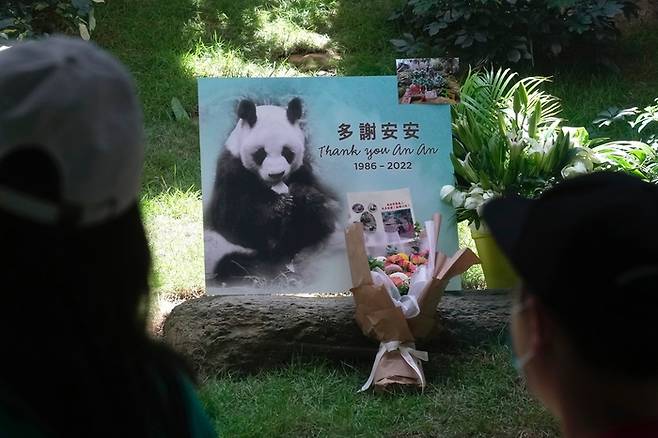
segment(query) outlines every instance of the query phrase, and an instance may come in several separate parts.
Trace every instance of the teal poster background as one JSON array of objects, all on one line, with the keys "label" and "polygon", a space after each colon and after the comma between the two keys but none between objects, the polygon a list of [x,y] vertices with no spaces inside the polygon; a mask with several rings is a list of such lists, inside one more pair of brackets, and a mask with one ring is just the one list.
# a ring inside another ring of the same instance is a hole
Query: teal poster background
[{"label": "teal poster background", "polygon": [[[352,287],[342,231],[348,222],[346,193],[410,188],[416,221],[429,220],[435,211],[444,215],[438,248],[450,256],[457,250],[457,231],[452,207],[440,201],[439,193],[443,184],[454,184],[453,172],[449,157],[451,149],[451,131],[450,106],[444,105],[398,104],[396,77],[381,77],[248,78],[206,78],[198,80],[203,204],[205,214],[212,194],[217,161],[227,138],[237,123],[236,107],[241,99],[250,98],[260,104],[268,103],[284,105],[296,96],[302,100],[308,149],[312,153],[314,170],[321,180],[336,192],[341,203],[340,225],[326,247],[313,256],[306,269],[309,274],[300,282],[243,287],[224,287],[212,280],[213,266],[222,255],[236,247],[207,228],[204,233],[206,260],[207,293],[213,293],[343,292]],[[361,132],[362,123],[374,128],[374,132]],[[384,139],[384,126],[396,137]],[[459,281],[453,281],[448,289],[459,289]],[[343,137],[351,130],[350,137],[341,139],[341,124]]]}]

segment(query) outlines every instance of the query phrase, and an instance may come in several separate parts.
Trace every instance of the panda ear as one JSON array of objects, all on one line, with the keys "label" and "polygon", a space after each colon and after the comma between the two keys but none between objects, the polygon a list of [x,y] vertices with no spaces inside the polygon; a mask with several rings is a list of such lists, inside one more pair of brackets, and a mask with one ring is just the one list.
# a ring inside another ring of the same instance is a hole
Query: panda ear
[{"label": "panda ear", "polygon": [[301,100],[297,97],[295,97],[289,102],[287,110],[287,117],[291,124],[293,124],[301,118],[302,114],[302,104]]},{"label": "panda ear", "polygon": [[255,104],[251,101],[245,99],[240,102],[238,109],[237,114],[240,119],[244,120],[248,123],[251,128],[256,124],[257,118],[256,108]]}]

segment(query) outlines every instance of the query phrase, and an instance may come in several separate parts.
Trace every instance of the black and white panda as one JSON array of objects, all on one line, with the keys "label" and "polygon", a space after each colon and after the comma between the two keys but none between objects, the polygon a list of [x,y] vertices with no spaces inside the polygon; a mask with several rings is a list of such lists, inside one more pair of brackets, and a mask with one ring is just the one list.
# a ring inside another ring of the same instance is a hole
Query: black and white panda
[{"label": "black and white panda", "polygon": [[306,148],[306,135],[301,125],[302,103],[299,98],[293,98],[286,107],[256,104],[250,100],[242,100],[237,109],[238,121],[228,138],[218,160],[213,193],[208,213],[211,227],[231,243],[249,249],[250,253],[232,252],[222,257],[214,267],[215,280],[228,284],[239,283],[250,277],[273,278],[285,270],[301,250],[322,244],[335,230],[337,216],[335,195],[320,183],[313,171],[309,152]]}]

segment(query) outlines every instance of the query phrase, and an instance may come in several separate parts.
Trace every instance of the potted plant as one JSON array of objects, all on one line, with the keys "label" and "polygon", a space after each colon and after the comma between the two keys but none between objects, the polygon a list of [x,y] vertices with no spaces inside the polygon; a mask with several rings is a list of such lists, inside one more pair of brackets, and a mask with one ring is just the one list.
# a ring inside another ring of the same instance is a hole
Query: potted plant
[{"label": "potted plant", "polygon": [[453,151],[452,155],[456,184],[442,187],[441,198],[455,207],[458,221],[468,221],[479,253],[487,286],[491,288],[504,288],[513,286],[518,280],[480,220],[481,209],[488,200],[502,195],[513,194],[533,198],[563,179],[601,169],[625,171],[643,177],[655,171],[656,154],[652,147],[639,141],[620,141],[604,143],[601,139],[590,139],[586,129],[562,126],[562,121],[558,116],[561,108],[558,99],[542,91],[540,87],[548,79],[544,77],[521,78],[509,70],[491,70],[483,72],[470,72],[461,88],[461,103],[452,106],[453,124]]}]

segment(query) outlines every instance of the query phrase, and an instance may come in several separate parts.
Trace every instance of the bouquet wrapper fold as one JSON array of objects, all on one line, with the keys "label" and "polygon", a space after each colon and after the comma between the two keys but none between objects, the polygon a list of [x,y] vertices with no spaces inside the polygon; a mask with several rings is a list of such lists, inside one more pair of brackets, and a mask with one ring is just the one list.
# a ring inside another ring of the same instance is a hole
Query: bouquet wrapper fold
[{"label": "bouquet wrapper fold", "polygon": [[479,259],[469,248],[459,250],[453,256],[449,258],[440,252],[436,257],[436,266],[435,271],[430,282],[420,294],[417,299],[419,305],[420,313],[415,317],[408,320],[409,328],[416,339],[426,339],[438,333],[437,316],[437,309],[446,287],[452,277],[462,274],[472,266],[480,263]]}]

